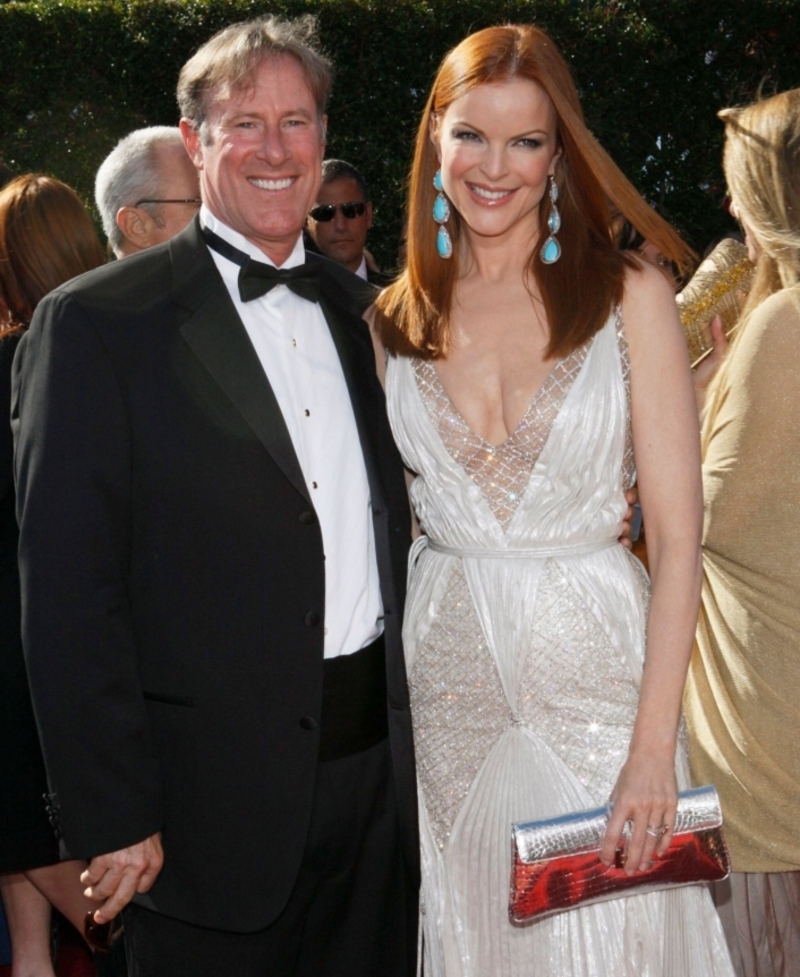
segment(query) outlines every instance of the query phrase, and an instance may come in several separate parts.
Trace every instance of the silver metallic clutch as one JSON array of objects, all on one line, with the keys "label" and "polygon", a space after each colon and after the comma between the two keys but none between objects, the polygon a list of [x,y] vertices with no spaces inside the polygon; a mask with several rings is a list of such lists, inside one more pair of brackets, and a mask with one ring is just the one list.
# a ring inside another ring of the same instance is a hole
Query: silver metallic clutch
[{"label": "silver metallic clutch", "polygon": [[669,849],[654,861],[650,869],[629,876],[623,869],[624,851],[618,849],[616,865],[606,866],[599,859],[611,806],[574,813],[551,819],[512,825],[512,871],[509,913],[511,920],[518,923],[591,903],[618,897],[694,883],[718,881],[729,875],[730,861],[721,830],[722,816],[717,792],[712,785],[680,792],[673,837]]}]

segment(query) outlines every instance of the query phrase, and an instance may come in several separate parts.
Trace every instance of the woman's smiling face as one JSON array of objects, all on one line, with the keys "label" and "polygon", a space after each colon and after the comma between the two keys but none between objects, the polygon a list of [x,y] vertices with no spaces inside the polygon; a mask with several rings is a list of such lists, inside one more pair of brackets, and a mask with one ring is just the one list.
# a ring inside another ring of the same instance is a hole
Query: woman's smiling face
[{"label": "woman's smiling face", "polygon": [[517,77],[511,81],[478,85],[453,102],[434,122],[431,136],[439,156],[445,192],[465,223],[468,235],[487,238],[517,237],[520,232],[535,237],[539,228],[539,207],[547,189],[547,177],[553,173],[558,152],[556,113],[548,96],[539,84]]}]

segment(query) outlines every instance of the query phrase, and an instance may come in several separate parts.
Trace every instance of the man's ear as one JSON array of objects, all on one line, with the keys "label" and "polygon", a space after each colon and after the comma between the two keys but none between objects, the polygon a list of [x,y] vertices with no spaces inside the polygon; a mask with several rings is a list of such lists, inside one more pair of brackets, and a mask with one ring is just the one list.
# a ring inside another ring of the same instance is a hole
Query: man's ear
[{"label": "man's ear", "polygon": [[202,140],[199,130],[187,119],[182,118],[179,124],[181,135],[187,152],[195,167],[200,171],[203,167]]},{"label": "man's ear", "polygon": [[116,216],[116,222],[127,244],[125,251],[141,250],[150,246],[150,237],[155,222],[147,213],[139,208],[131,206],[121,207]]},{"label": "man's ear", "polygon": [[373,206],[371,202],[366,202],[365,207],[365,214],[367,221],[367,230],[371,229],[373,225]]}]

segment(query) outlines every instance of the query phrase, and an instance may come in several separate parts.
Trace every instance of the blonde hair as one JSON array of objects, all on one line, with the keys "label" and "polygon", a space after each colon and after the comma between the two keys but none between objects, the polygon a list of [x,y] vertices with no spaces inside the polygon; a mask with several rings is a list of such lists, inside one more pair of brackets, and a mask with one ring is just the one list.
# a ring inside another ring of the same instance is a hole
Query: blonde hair
[{"label": "blonde hair", "polygon": [[[449,348],[451,304],[457,276],[462,222],[454,207],[448,224],[453,244],[453,259],[444,262],[437,256],[431,212],[436,194],[432,181],[439,162],[429,136],[431,119],[442,115],[454,101],[479,84],[507,82],[518,77],[536,83],[544,90],[555,108],[560,156],[555,168],[562,222],[559,237],[563,253],[557,264],[544,266],[536,249],[529,257],[528,268],[542,298],[550,330],[549,357],[567,354],[597,333],[622,295],[624,272],[634,261],[615,247],[612,230],[612,205],[670,260],[684,269],[693,254],[676,232],[651,209],[586,128],[573,78],[555,43],[542,31],[528,24],[491,27],[471,35],[447,54],[438,71],[420,124],[409,184],[407,266],[402,275],[377,298],[378,321],[386,348],[395,353],[431,358],[445,356]],[[541,240],[546,238],[550,204],[545,197],[539,215]]]},{"label": "blonde hair", "polygon": [[69,186],[49,176],[30,174],[15,178],[0,191],[0,334],[24,328],[29,322],[38,303],[46,294],[65,282],[104,263],[105,257],[96,229],[82,202]]},{"label": "blonde hair", "polygon": [[718,116],[724,121],[726,137],[723,159],[725,175],[730,192],[743,223],[756,240],[759,250],[755,278],[744,311],[743,319],[766,298],[778,290],[800,285],[800,89],[793,89],[748,106],[722,110]]},{"label": "blonde hair", "polygon": [[[770,296],[783,289],[793,289],[800,284],[800,89],[794,89],[744,107],[723,109],[718,114],[725,124],[725,142],[723,164],[728,187],[740,218],[759,248],[754,279],[738,322],[728,354],[708,387],[702,414],[703,440],[704,451],[713,430],[713,422],[724,398],[725,380],[734,358],[733,354],[754,312]],[[795,291],[795,300],[800,307],[800,294]]]},{"label": "blonde hair", "polygon": [[332,84],[332,67],[328,59],[317,50],[316,30],[317,20],[313,15],[305,15],[292,20],[266,16],[231,25],[216,34],[199,49],[181,69],[177,89],[177,99],[182,116],[190,121],[195,129],[200,130],[205,121],[207,108],[206,97],[213,92],[216,97],[224,99],[250,85],[261,63],[268,58],[291,56],[300,64],[315,102],[319,119],[324,115]]}]

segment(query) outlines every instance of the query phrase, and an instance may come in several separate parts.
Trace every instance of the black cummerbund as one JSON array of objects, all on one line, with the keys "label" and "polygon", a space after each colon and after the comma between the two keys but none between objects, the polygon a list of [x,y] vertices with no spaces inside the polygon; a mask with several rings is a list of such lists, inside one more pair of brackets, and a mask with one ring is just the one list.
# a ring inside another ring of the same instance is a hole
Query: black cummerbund
[{"label": "black cummerbund", "polygon": [[320,761],[333,760],[365,750],[377,744],[388,735],[385,645],[382,635],[373,642],[357,652],[324,660],[323,666],[323,694],[321,732],[319,756]]}]

